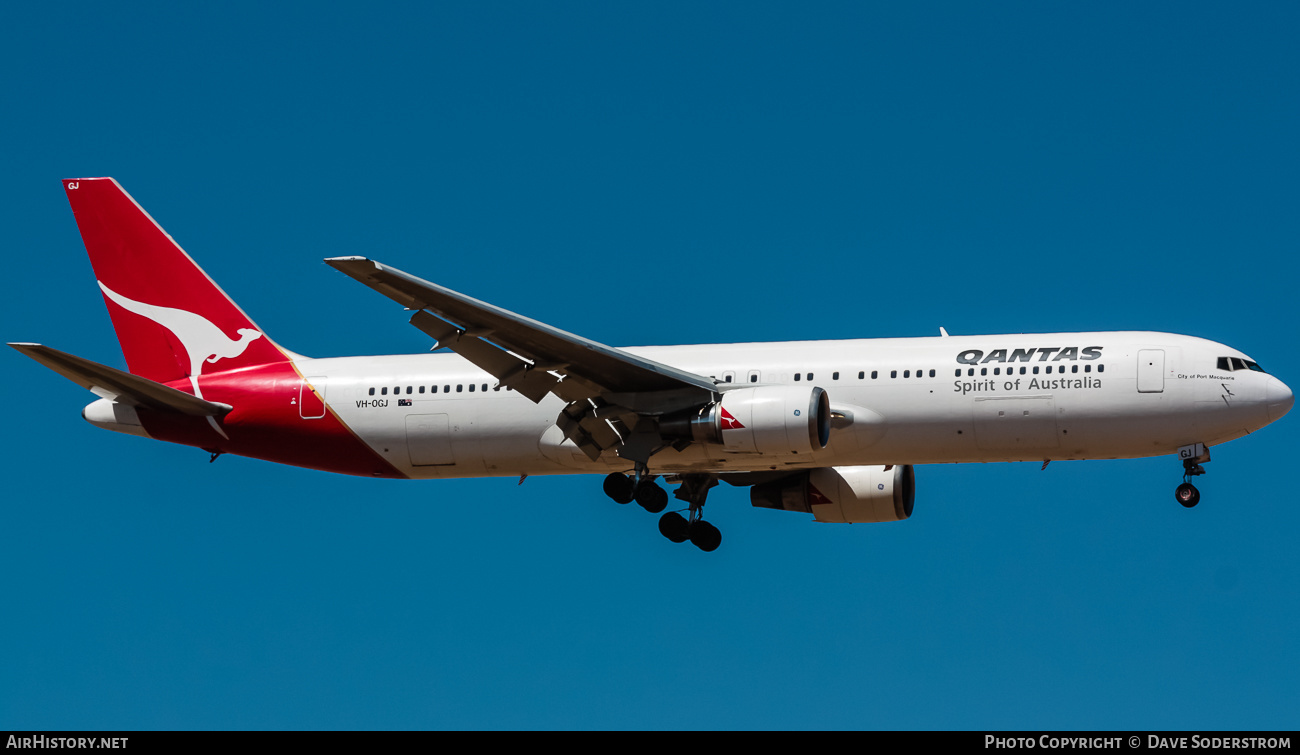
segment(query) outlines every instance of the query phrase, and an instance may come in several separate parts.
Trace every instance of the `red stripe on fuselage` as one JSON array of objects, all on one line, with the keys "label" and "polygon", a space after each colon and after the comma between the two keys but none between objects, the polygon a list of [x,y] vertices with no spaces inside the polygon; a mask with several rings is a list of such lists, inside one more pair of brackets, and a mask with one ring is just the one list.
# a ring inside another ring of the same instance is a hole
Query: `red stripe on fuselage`
[{"label": "red stripe on fuselage", "polygon": [[[331,410],[318,419],[302,419],[298,404],[302,377],[292,363],[284,362],[202,375],[200,383],[204,399],[231,405],[235,409],[216,421],[229,438],[223,438],[204,417],[193,417],[142,410],[138,412],[145,429],[153,438],[215,451],[330,472],[369,477],[406,478],[403,474],[361,440]],[[171,382],[170,387],[190,393],[192,389],[188,380]]]}]

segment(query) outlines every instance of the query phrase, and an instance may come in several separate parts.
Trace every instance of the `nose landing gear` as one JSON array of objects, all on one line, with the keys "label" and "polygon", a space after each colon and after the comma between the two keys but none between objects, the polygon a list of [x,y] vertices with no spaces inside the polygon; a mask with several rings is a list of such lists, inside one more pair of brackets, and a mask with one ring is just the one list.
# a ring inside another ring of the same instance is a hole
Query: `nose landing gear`
[{"label": "nose landing gear", "polygon": [[1179,455],[1184,467],[1184,482],[1178,486],[1175,492],[1175,499],[1186,508],[1192,508],[1200,502],[1200,494],[1198,490],[1190,481],[1192,477],[1205,474],[1205,470],[1200,464],[1210,462],[1209,448],[1200,443],[1179,448]]}]

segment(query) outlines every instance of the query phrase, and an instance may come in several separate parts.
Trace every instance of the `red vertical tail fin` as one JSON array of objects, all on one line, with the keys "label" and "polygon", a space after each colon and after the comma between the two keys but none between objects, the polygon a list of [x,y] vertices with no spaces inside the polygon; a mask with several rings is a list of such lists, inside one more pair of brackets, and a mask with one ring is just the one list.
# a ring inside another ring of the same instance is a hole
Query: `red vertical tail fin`
[{"label": "red vertical tail fin", "polygon": [[136,202],[111,178],[65,179],[64,186],[131,373],[162,383],[187,378],[199,396],[198,378],[205,368],[211,372],[289,359]]}]

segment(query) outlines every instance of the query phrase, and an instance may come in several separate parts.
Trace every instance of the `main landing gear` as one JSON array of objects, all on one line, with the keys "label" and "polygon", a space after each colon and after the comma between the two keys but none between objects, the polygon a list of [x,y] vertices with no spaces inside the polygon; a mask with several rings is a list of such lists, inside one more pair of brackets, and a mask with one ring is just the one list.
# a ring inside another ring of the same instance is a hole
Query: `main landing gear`
[{"label": "main landing gear", "polygon": [[[675,497],[687,502],[689,506],[687,517],[676,511],[665,513],[659,520],[659,531],[672,542],[679,543],[689,540],[703,551],[710,552],[717,549],[721,542],[721,533],[716,527],[702,519],[702,511],[709,489],[717,485],[717,477],[706,474],[681,475],[681,485],[674,493]],[[624,505],[633,501],[650,513],[660,513],[667,507],[668,495],[639,464],[635,478],[621,473],[612,473],[604,479],[604,492],[616,502]]]},{"label": "main landing gear", "polygon": [[635,500],[642,508],[651,513],[660,513],[666,508],[668,501],[668,493],[654,481],[652,476],[642,476],[639,481],[620,473],[612,473],[604,480],[604,492],[618,504],[627,504]]},{"label": "main landing gear", "polygon": [[659,531],[673,543],[681,543],[689,539],[695,546],[706,552],[716,550],[721,544],[721,532],[712,524],[699,518],[699,509],[689,511],[687,518],[676,512],[668,512],[659,519]]},{"label": "main landing gear", "polygon": [[1192,508],[1200,502],[1200,494],[1197,488],[1189,482],[1191,477],[1206,474],[1201,464],[1210,461],[1209,449],[1201,443],[1179,448],[1179,455],[1182,460],[1184,468],[1184,482],[1176,488],[1175,497],[1178,502],[1186,508]]}]

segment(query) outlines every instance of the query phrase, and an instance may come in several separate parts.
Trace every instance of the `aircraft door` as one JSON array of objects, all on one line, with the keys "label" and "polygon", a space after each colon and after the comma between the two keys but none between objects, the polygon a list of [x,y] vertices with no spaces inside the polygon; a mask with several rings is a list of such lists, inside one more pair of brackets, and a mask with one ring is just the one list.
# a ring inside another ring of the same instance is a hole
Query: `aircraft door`
[{"label": "aircraft door", "polygon": [[325,396],[326,378],[322,376],[303,378],[300,382],[300,389],[298,399],[300,417],[304,419],[315,419],[322,418],[326,412]]},{"label": "aircraft door", "polygon": [[1159,393],[1164,391],[1165,359],[1165,351],[1157,349],[1138,350],[1137,365],[1137,389],[1139,393]]}]

